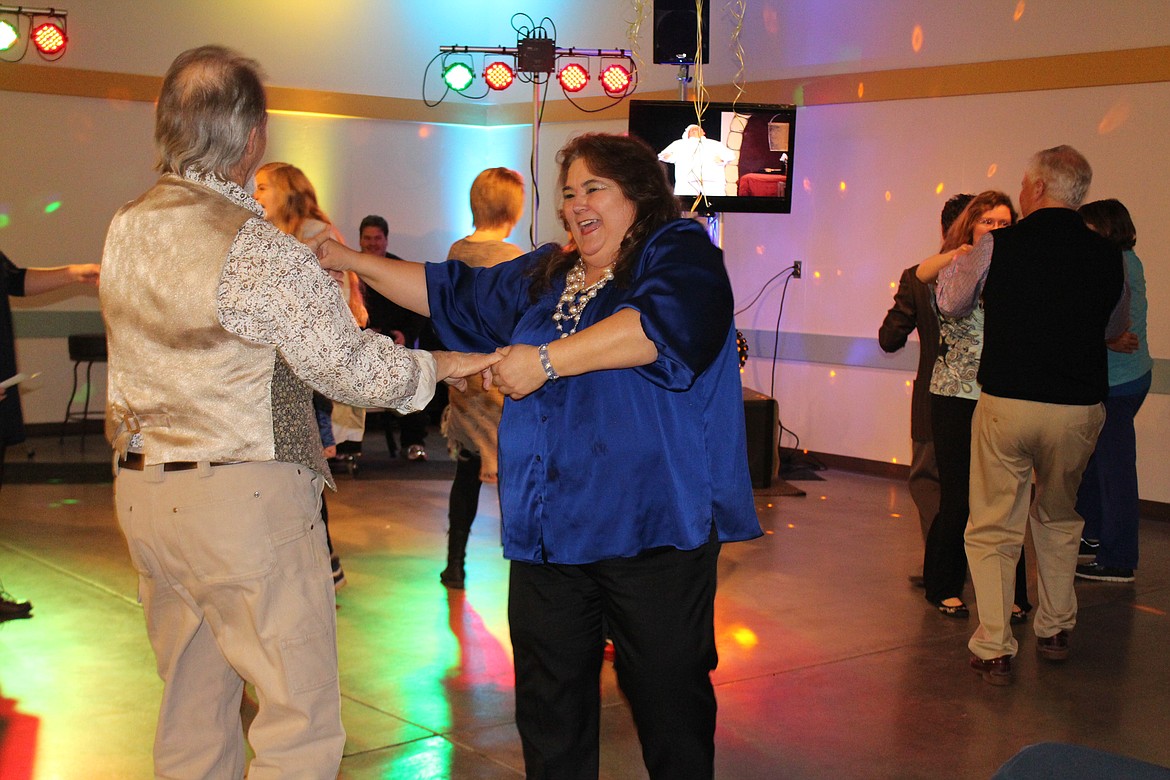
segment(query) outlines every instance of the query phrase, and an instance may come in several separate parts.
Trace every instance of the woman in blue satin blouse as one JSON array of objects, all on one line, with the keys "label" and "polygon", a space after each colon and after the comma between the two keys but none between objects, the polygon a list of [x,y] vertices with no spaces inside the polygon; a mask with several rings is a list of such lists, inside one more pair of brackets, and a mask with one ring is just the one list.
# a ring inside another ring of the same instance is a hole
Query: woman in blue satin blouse
[{"label": "woman in blue satin blouse", "polygon": [[709,675],[717,663],[714,630],[716,565],[721,543],[761,536],[749,479],[731,288],[720,253],[697,222],[679,219],[679,207],[653,151],[636,138],[591,133],[571,140],[558,154],[562,221],[571,236],[565,247],[551,244],[495,268],[371,260],[330,242],[318,249],[325,267],[351,270],[394,301],[431,317],[443,342],[452,348],[499,352],[492,379],[507,397],[498,436],[504,555],[511,561],[509,615],[516,679],[516,715],[529,777],[597,777],[600,703],[599,678],[606,633],[614,640],[617,678],[631,706],[651,778],[709,778],[713,774],[716,703]]}]

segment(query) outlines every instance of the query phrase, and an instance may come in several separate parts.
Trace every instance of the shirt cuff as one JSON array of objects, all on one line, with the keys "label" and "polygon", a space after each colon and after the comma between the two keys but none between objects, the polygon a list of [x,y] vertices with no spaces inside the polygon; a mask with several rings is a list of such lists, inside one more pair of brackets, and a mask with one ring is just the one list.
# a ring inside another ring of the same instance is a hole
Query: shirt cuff
[{"label": "shirt cuff", "polygon": [[422,350],[411,350],[419,369],[419,375],[415,393],[410,398],[404,399],[401,404],[392,408],[396,411],[405,414],[423,410],[433,398],[435,393],[437,368],[433,355],[429,352]]}]

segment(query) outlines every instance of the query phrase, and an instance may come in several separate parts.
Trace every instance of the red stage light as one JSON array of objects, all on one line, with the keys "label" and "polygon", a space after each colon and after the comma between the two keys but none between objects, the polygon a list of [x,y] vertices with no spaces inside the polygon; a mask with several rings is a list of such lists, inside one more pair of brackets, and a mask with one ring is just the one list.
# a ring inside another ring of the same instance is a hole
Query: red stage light
[{"label": "red stage light", "polygon": [[567,92],[577,92],[583,89],[589,81],[589,75],[586,69],[578,63],[570,63],[561,69],[558,75],[558,79],[563,89]]},{"label": "red stage light", "polygon": [[31,38],[36,49],[43,55],[55,55],[63,52],[67,43],[67,39],[63,29],[53,22],[46,22],[34,28],[31,34]]},{"label": "red stage light", "polygon": [[503,90],[510,86],[514,80],[514,71],[510,66],[503,62],[493,62],[486,66],[483,76],[488,87],[494,90]]},{"label": "red stage light", "polygon": [[625,67],[616,63],[607,66],[600,75],[600,80],[604,90],[607,94],[614,96],[622,94],[629,88],[631,81],[631,74]]}]

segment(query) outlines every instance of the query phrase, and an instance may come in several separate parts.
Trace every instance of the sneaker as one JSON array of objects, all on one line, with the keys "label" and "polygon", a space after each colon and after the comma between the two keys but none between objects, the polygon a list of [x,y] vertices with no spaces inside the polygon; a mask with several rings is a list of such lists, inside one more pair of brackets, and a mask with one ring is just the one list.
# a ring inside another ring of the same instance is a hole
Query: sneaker
[{"label": "sneaker", "polygon": [[1040,657],[1051,662],[1063,662],[1067,660],[1069,655],[1069,636],[1066,631],[1062,630],[1050,637],[1037,637],[1037,652]]},{"label": "sneaker", "polygon": [[407,459],[411,461],[427,461],[427,454],[425,448],[421,445],[415,444],[409,446],[407,453]]},{"label": "sneaker", "polygon": [[1090,540],[1082,537],[1080,541],[1078,556],[1078,561],[1083,562],[1087,562],[1093,560],[1097,555],[1099,550],[1100,544],[1099,540]]},{"label": "sneaker", "polygon": [[27,618],[31,616],[32,605],[27,601],[19,602],[5,591],[0,590],[0,621]]},{"label": "sneaker", "polygon": [[1093,562],[1076,566],[1075,577],[1091,580],[1111,582],[1130,583],[1135,581],[1134,570],[1130,568],[1110,567]]},{"label": "sneaker", "polygon": [[331,557],[331,564],[332,574],[335,592],[341,589],[348,583],[338,555],[334,553]]}]

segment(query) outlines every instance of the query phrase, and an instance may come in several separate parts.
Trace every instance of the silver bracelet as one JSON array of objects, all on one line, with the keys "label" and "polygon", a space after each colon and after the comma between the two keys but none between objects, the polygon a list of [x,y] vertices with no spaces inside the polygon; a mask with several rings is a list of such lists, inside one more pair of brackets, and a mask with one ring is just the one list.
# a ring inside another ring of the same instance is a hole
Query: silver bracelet
[{"label": "silver bracelet", "polygon": [[560,378],[550,362],[548,351],[549,343],[544,343],[538,347],[538,353],[541,363],[548,380],[555,382]]}]

